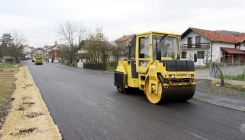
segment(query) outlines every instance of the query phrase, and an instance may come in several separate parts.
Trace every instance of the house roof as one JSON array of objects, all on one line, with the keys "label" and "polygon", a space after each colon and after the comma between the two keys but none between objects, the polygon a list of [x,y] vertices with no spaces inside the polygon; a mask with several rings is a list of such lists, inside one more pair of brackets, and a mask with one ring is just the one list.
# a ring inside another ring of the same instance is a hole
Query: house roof
[{"label": "house roof", "polygon": [[245,54],[245,52],[242,51],[238,49],[234,48],[232,48],[220,47],[221,49],[222,50],[230,54]]},{"label": "house roof", "polygon": [[232,43],[236,43],[243,42],[245,39],[245,35],[239,36],[235,36],[219,32],[220,31],[215,31],[202,29],[194,28],[191,27],[189,28],[182,34],[181,33],[181,38],[183,38],[188,35],[191,31],[194,31],[200,34],[205,37],[211,41],[216,42],[221,42]]},{"label": "house roof", "polygon": [[38,53],[43,52],[44,54],[44,49],[42,48],[36,48],[36,49],[32,51],[32,55],[34,52],[40,52]]},{"label": "house roof", "polygon": [[244,42],[245,40],[245,34],[243,34],[239,36],[234,36],[238,42]]},{"label": "house roof", "polygon": [[125,35],[121,37],[114,41],[117,42],[126,41],[127,40],[134,36],[135,35]]}]

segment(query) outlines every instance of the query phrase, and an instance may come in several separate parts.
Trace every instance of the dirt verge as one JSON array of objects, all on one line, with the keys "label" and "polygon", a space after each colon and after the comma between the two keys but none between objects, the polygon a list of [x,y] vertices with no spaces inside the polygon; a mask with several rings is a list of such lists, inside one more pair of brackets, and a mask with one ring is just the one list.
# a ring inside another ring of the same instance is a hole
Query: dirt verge
[{"label": "dirt verge", "polygon": [[1,139],[4,140],[20,139],[24,140],[39,139],[44,139],[61,140],[62,138],[59,132],[57,125],[55,125],[51,116],[42,98],[38,88],[35,84],[33,79],[27,67],[24,66],[20,68],[20,70],[15,77],[17,78],[16,85],[16,89],[12,97],[12,107],[6,119],[1,131],[2,135]]}]

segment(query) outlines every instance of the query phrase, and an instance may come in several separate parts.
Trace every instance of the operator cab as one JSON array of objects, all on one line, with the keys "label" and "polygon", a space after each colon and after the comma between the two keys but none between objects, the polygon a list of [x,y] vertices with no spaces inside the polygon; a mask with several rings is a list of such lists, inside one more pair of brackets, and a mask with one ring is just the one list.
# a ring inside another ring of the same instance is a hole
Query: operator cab
[{"label": "operator cab", "polygon": [[178,38],[166,36],[154,36],[152,37],[153,55],[153,60],[160,60],[165,59],[161,57],[168,57],[172,60],[176,60],[179,59],[179,43]]}]

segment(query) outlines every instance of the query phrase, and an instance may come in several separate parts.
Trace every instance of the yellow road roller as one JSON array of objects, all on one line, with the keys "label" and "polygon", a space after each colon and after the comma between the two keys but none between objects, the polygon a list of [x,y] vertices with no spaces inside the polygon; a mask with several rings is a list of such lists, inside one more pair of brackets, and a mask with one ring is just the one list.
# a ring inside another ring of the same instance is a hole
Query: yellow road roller
[{"label": "yellow road roller", "polygon": [[42,65],[43,63],[42,54],[37,54],[33,55],[33,60],[35,65],[39,64]]},{"label": "yellow road roller", "polygon": [[133,88],[137,88],[145,92],[146,97],[150,103],[155,104],[166,102],[170,102],[183,101],[188,100],[192,98],[195,92],[196,87],[196,83],[194,80],[195,76],[195,72],[194,61],[186,60],[181,60],[180,39],[180,35],[177,34],[160,32],[151,31],[147,32],[134,35],[134,36],[128,46],[128,57],[124,59],[119,60],[117,67],[114,73],[114,84],[119,92],[124,93],[128,90]]}]

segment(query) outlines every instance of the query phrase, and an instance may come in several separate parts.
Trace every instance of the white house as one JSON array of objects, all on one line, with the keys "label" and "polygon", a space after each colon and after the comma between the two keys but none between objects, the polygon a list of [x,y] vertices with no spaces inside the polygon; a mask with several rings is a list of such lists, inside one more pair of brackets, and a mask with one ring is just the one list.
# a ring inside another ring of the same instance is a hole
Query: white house
[{"label": "white house", "polygon": [[21,46],[22,48],[22,53],[24,54],[25,58],[31,58],[31,53],[33,50],[33,48],[27,45],[23,45]]},{"label": "white house", "polygon": [[214,31],[195,28],[188,28],[185,32],[181,34],[181,43],[182,55],[182,59],[194,60],[195,57],[197,61],[195,63],[196,66],[205,66],[207,62],[215,62],[222,63],[220,62],[234,63],[244,61],[245,55],[245,34],[243,33],[224,31]]}]

